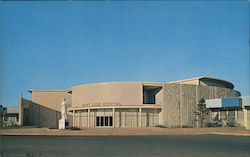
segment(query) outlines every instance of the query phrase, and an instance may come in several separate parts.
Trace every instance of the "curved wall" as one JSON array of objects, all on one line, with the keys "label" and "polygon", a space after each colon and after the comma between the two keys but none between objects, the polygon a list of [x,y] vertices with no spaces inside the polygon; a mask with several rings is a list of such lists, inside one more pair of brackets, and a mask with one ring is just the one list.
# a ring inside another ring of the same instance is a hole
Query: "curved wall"
[{"label": "curved wall", "polygon": [[98,106],[106,106],[127,105],[141,105],[142,103],[142,82],[113,82],[109,83],[103,83],[89,84],[72,87],[72,107],[79,107]]}]

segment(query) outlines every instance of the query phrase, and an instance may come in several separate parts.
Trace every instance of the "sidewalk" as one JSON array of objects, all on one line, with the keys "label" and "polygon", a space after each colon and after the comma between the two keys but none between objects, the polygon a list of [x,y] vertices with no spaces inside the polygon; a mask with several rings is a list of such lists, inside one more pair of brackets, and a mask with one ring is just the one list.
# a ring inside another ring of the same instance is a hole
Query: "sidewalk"
[{"label": "sidewalk", "polygon": [[38,135],[59,136],[124,136],[145,135],[223,135],[244,136],[250,136],[250,130],[246,130],[245,128],[162,128],[152,127],[150,128],[87,128],[80,130],[62,130],[43,128],[28,128],[8,129],[4,129],[0,130],[0,135]]}]

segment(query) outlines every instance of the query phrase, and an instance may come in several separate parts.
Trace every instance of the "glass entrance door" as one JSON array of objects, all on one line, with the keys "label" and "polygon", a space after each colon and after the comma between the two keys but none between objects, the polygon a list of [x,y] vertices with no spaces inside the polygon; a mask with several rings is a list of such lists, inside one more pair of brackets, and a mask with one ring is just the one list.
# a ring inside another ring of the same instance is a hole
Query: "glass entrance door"
[{"label": "glass entrance door", "polygon": [[113,126],[113,117],[111,116],[97,116],[96,119],[96,127],[108,127]]}]

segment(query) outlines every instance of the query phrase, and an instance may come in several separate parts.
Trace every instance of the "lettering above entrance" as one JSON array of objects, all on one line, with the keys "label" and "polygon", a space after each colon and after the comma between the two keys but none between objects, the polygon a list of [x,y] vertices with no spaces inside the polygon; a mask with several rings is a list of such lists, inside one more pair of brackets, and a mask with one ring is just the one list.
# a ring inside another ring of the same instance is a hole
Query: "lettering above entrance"
[{"label": "lettering above entrance", "polygon": [[110,106],[121,106],[121,103],[117,102],[96,102],[94,103],[90,103],[82,104],[82,107],[95,107]]}]

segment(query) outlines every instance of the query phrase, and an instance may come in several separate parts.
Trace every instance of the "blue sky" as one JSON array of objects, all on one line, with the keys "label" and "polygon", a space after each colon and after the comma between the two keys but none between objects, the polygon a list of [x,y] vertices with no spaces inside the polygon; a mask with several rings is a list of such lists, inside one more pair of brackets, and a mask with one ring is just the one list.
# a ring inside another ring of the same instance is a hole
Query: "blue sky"
[{"label": "blue sky", "polygon": [[244,95],[250,95],[249,82],[249,5],[248,1],[200,2],[175,2],[171,1],[143,2],[81,2],[77,1],[69,2],[11,2],[0,2],[0,104],[11,106],[18,104],[18,95],[22,92],[25,98],[32,99],[26,89],[63,89],[83,83],[113,81],[157,81],[164,82],[206,75],[227,80],[235,84],[235,89],[240,91]]}]

